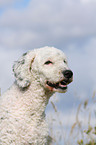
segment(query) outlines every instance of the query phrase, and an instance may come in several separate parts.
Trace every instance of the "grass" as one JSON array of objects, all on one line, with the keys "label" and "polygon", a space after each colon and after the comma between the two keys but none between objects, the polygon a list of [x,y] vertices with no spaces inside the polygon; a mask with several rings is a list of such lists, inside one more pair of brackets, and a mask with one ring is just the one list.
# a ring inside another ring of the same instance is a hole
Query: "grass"
[{"label": "grass", "polygon": [[[56,106],[51,100],[51,103],[54,111],[55,117],[54,119],[54,115],[51,115],[50,118],[50,136],[52,137],[53,141],[50,145],[96,145],[96,113],[95,107],[96,105],[96,99],[95,92],[94,92],[91,98],[92,99],[87,99],[80,103],[77,109],[75,116],[75,121],[70,128],[67,128],[67,130],[65,130],[62,120],[59,115],[60,115]],[[56,128],[57,126],[57,130]]]}]

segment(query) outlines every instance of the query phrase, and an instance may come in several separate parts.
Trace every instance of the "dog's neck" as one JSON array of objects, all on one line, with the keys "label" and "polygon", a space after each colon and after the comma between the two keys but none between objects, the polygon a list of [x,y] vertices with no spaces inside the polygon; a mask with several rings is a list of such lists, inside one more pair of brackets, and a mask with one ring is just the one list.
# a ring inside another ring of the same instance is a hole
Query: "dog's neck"
[{"label": "dog's neck", "polygon": [[[22,105],[26,111],[26,114],[30,115],[34,115],[38,116],[38,119],[40,119],[42,115],[46,114],[45,113],[45,110],[48,103],[49,99],[53,94],[53,92],[51,92],[45,89],[39,84],[34,81],[33,84],[32,82],[28,89],[21,89],[17,86],[17,89],[20,93],[20,97],[19,95],[18,100],[20,100],[22,104]],[[18,84],[14,84],[16,85]]]}]

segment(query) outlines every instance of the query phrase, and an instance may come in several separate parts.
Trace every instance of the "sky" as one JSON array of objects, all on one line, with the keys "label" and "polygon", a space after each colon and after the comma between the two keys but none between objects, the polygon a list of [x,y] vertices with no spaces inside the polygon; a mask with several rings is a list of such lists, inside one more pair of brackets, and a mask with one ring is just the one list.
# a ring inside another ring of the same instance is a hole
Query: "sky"
[{"label": "sky", "polygon": [[[12,70],[12,66],[17,59],[25,52],[32,49],[41,47],[46,46],[53,46],[57,48],[62,50],[67,55],[70,69],[74,72],[74,81],[69,86],[67,94],[58,94],[57,92],[55,99],[52,98],[57,107],[59,112],[61,112],[61,118],[65,118],[69,120],[70,115],[67,114],[72,114],[71,122],[74,123],[76,110],[79,104],[83,101],[87,99],[91,99],[94,91],[96,91],[96,0],[4,0],[2,1],[0,0],[0,69],[0,82],[1,94],[10,87],[14,81],[14,78]],[[52,110],[52,106],[50,102],[47,109],[47,114],[50,115],[50,111],[54,113]],[[67,120],[62,122],[66,125]],[[54,100],[59,100],[55,102]],[[73,109],[73,114],[72,112]]]}]

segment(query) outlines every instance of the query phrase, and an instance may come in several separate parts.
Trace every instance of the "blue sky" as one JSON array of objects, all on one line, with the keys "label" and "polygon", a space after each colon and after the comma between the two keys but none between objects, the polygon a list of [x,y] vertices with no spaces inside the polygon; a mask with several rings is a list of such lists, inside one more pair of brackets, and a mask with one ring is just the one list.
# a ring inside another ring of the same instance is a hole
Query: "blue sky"
[{"label": "blue sky", "polygon": [[[61,118],[66,115],[69,120],[68,114],[70,114],[72,109],[75,110],[80,102],[85,100],[86,98],[90,99],[94,91],[96,91],[96,76],[95,78],[96,72],[96,1],[94,0],[35,0],[4,0],[0,2],[0,69],[0,87],[3,93],[6,89],[10,87],[14,80],[14,77],[12,71],[12,66],[15,61],[25,52],[32,49],[44,46],[53,46],[58,48],[65,52],[68,58],[69,66],[73,70],[74,74],[74,79],[73,83],[69,85],[68,93],[64,94],[57,94],[57,100],[56,104],[58,109],[61,113]],[[50,102],[46,110],[52,109]],[[74,123],[74,116],[71,122]],[[71,115],[75,116],[75,112]],[[65,120],[63,125],[66,125]],[[50,114],[50,111],[47,112]]]},{"label": "blue sky", "polygon": [[21,0],[21,2],[19,1],[15,1],[14,6],[14,7],[18,9],[19,7],[19,9],[24,8],[26,8],[28,5],[30,1],[31,0]]}]

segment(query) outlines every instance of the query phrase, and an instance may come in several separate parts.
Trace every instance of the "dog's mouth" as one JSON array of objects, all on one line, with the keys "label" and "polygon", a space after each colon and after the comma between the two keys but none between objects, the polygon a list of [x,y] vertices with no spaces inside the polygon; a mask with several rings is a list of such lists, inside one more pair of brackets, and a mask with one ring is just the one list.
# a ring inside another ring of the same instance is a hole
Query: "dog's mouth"
[{"label": "dog's mouth", "polygon": [[52,91],[65,92],[67,90],[67,86],[71,81],[62,80],[62,81],[56,83],[52,83],[48,81],[46,83],[48,89]]}]

